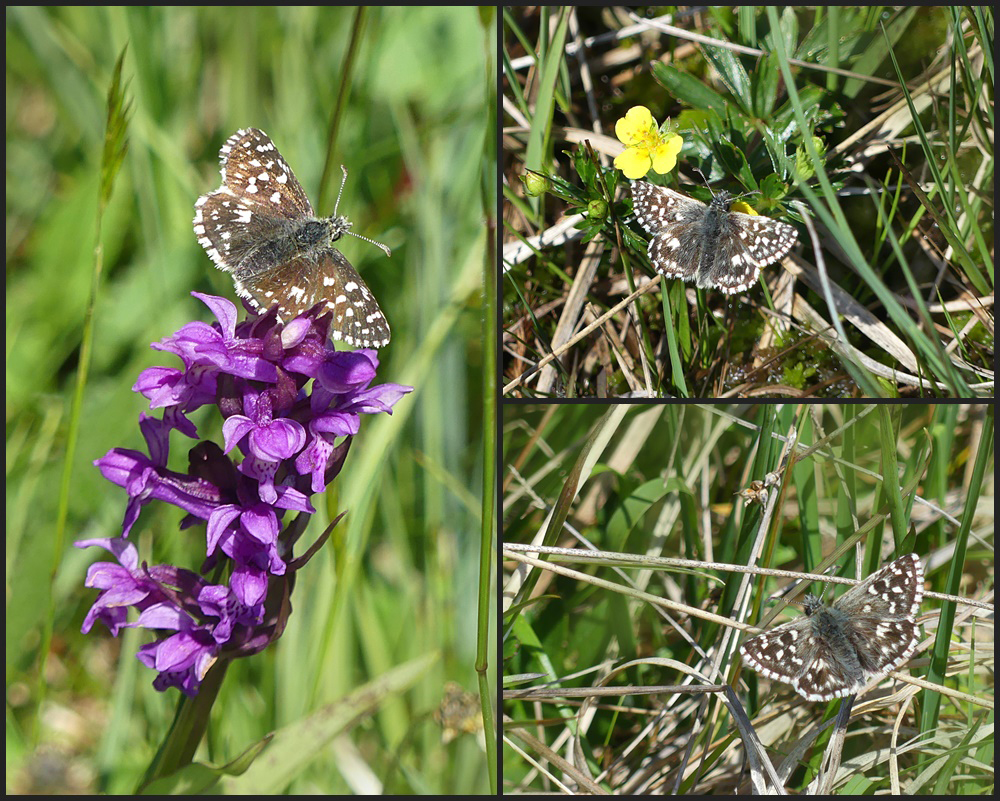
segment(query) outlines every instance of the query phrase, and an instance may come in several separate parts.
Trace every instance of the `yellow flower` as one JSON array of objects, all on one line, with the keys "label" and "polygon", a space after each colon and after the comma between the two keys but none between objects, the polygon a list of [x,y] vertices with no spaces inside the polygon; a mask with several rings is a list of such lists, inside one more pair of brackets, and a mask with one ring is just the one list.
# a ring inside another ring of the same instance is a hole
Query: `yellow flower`
[{"label": "yellow flower", "polygon": [[732,211],[736,211],[755,216],[759,216],[755,209],[748,204],[742,201],[733,201],[731,208]]},{"label": "yellow flower", "polygon": [[636,180],[645,176],[650,169],[660,174],[664,174],[672,170],[676,163],[677,157],[683,144],[682,138],[674,132],[660,132],[649,110],[642,106],[635,106],[628,111],[625,116],[616,122],[615,129],[617,137],[627,148],[614,159],[614,166],[623,172],[625,176],[631,180]]}]

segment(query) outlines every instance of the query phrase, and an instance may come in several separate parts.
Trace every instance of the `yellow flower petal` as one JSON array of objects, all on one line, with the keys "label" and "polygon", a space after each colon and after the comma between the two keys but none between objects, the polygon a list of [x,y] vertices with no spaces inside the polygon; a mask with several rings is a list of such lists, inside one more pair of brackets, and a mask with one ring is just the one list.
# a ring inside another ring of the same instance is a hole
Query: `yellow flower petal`
[{"label": "yellow flower petal", "polygon": [[655,133],[656,127],[651,113],[645,106],[635,106],[630,109],[623,118],[616,121],[615,128],[617,138],[626,145],[633,145],[648,138],[651,132]]},{"label": "yellow flower petal", "polygon": [[660,174],[665,174],[670,172],[676,164],[678,155],[683,145],[683,138],[676,134],[667,134],[653,150],[651,155],[652,167],[653,171]]},{"label": "yellow flower petal", "polygon": [[628,179],[637,180],[645,176],[651,166],[651,162],[648,151],[644,148],[629,147],[613,160],[615,168],[621,170]]}]

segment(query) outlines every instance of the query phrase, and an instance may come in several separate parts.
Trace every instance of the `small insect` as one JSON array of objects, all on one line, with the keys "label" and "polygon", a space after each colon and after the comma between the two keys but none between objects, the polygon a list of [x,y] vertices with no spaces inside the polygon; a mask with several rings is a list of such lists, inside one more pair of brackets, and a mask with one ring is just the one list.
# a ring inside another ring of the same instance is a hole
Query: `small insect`
[{"label": "small insect", "polygon": [[442,726],[442,742],[446,744],[464,733],[477,735],[481,739],[483,730],[482,709],[478,695],[465,691],[463,687],[454,681],[448,681],[445,686],[445,692],[440,705],[433,713],[433,718]]},{"label": "small insect", "polygon": [[762,480],[755,480],[751,482],[750,486],[741,490],[735,494],[742,496],[747,507],[752,503],[757,503],[761,505],[766,505],[768,497],[768,491]]},{"label": "small insect", "polygon": [[749,506],[752,503],[758,503],[762,506],[766,504],[769,496],[769,492],[768,488],[774,486],[779,482],[780,478],[778,471],[774,471],[766,474],[764,480],[753,480],[749,486],[733,494],[740,495],[745,500],[745,506]]}]

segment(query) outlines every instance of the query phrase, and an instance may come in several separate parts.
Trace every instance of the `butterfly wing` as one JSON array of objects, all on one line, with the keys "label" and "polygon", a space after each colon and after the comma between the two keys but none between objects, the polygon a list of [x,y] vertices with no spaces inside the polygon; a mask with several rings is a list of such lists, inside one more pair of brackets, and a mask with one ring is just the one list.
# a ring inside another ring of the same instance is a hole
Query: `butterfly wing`
[{"label": "butterfly wing", "polygon": [[261,311],[266,311],[277,302],[279,319],[286,322],[321,303],[332,316],[331,336],[355,347],[382,347],[390,341],[390,330],[385,316],[372,293],[348,260],[334,247],[313,250],[298,256],[271,270],[235,282],[237,293],[248,300]]},{"label": "butterfly wing", "polygon": [[222,184],[219,189],[200,197],[195,204],[194,230],[199,242],[219,269],[232,273],[236,279],[244,279],[267,268],[276,259],[288,254],[270,254],[269,247],[278,247],[302,220],[315,218],[312,206],[296,177],[268,136],[258,129],[240,129],[227,140],[220,150]]},{"label": "butterfly wing", "polygon": [[633,207],[637,220],[651,236],[648,247],[648,254],[653,268],[667,277],[675,277],[688,281],[693,280],[702,257],[701,225],[706,212],[705,204],[665,187],[661,187],[642,181],[634,181],[632,185]]},{"label": "butterfly wing", "polygon": [[710,258],[700,261],[696,279],[699,288],[716,287],[728,295],[746,290],[757,281],[761,268],[782,258],[792,248],[797,236],[797,230],[791,225],[763,216],[727,211],[719,214],[716,244]]},{"label": "butterfly wing", "polygon": [[852,694],[863,688],[864,682],[858,683],[862,672],[855,661],[839,659],[835,647],[824,638],[815,636],[816,616],[794,620],[773,628],[743,643],[740,652],[745,662],[756,672],[768,678],[788,683],[806,700],[821,701]]},{"label": "butterfly wing", "polygon": [[923,566],[918,556],[911,553],[899,558],[852,587],[833,603],[833,608],[851,622],[845,629],[851,648],[857,653],[859,661],[868,678],[883,675],[896,668],[910,657],[918,645],[920,632],[916,617],[919,613],[923,594]]}]

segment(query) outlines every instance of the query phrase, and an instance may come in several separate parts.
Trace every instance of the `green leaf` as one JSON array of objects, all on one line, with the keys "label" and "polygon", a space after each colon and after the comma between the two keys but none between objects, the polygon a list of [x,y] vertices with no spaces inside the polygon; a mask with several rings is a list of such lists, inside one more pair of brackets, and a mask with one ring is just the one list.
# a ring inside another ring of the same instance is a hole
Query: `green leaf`
[{"label": "green leaf", "polygon": [[680,71],[671,65],[658,63],[653,68],[653,76],[682,103],[694,109],[704,110],[713,109],[721,114],[725,111],[727,100],[694,76]]}]

